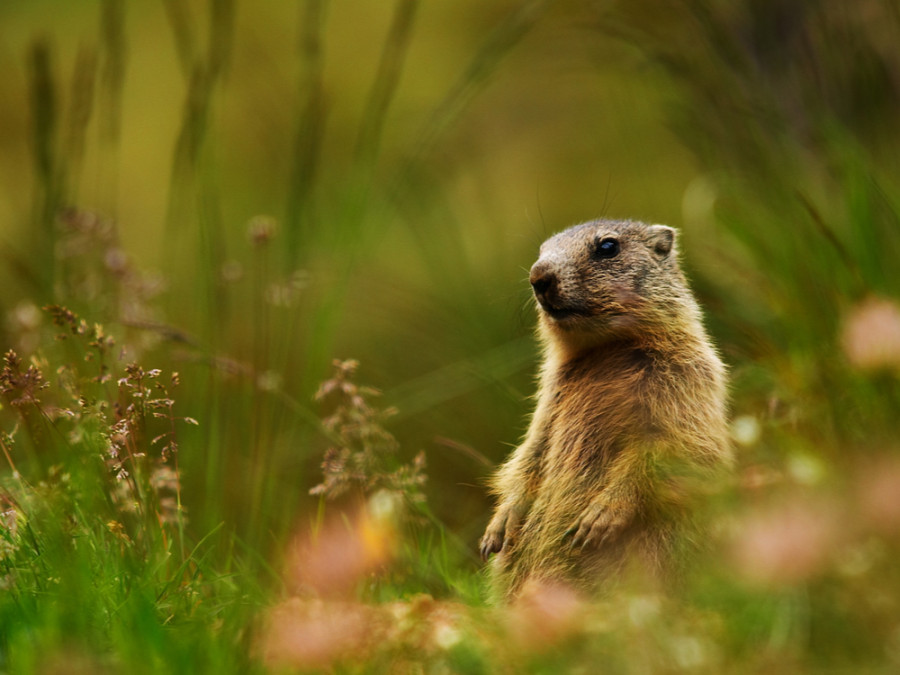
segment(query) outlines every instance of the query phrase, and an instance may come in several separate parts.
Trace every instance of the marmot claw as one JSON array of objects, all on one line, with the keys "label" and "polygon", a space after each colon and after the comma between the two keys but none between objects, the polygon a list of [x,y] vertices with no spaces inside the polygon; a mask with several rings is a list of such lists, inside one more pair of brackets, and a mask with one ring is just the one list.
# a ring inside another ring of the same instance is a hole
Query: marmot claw
[{"label": "marmot claw", "polygon": [[582,514],[573,526],[566,531],[564,538],[572,537],[569,547],[576,548],[601,547],[614,542],[630,521],[630,516],[627,509],[613,507],[607,503],[593,502]]},{"label": "marmot claw", "polygon": [[481,558],[483,561],[487,561],[491,553],[499,553],[503,547],[503,539],[496,535],[486,533],[481,539],[479,549]]}]

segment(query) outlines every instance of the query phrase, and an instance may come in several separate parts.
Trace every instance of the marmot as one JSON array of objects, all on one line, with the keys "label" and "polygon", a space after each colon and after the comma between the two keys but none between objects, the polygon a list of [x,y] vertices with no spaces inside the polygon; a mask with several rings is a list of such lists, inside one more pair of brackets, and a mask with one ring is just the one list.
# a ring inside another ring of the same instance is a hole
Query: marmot
[{"label": "marmot", "polygon": [[656,579],[665,578],[678,541],[691,538],[690,500],[731,463],[727,429],[725,369],[702,324],[701,313],[679,266],[674,228],[631,221],[597,220],[569,228],[544,242],[529,277],[539,309],[539,333],[544,349],[536,407],[525,439],[491,480],[498,506],[479,544],[483,559],[497,552],[490,565],[496,593],[510,600],[527,580],[566,584],[590,593],[606,587],[633,563]]}]

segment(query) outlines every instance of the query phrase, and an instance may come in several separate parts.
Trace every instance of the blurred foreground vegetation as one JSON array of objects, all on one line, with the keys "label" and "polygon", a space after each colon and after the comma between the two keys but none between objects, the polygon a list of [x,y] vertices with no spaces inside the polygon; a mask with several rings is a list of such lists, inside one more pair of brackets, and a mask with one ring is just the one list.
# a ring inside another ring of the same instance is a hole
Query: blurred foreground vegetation
[{"label": "blurred foreground vegetation", "polygon": [[[47,1],[0,7],[0,177],[3,340],[0,517],[0,672],[537,672],[675,672],[895,672],[900,665],[900,386],[900,18],[891,0],[585,3],[570,1],[335,3],[319,0],[260,6],[230,1],[62,3]],[[565,588],[534,588],[512,608],[488,608],[475,546],[491,508],[482,484],[525,427],[536,357],[525,273],[541,240],[553,231],[602,214],[679,226],[686,265],[731,373],[737,475],[716,506],[711,552],[673,595],[631,590],[589,604]]]}]

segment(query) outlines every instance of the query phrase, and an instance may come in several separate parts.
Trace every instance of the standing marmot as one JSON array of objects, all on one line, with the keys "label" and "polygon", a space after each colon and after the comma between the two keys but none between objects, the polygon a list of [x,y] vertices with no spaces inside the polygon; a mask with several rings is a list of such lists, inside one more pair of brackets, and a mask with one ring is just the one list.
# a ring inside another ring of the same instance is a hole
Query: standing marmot
[{"label": "standing marmot", "polygon": [[545,351],[536,408],[526,437],[491,482],[499,503],[480,543],[482,558],[498,552],[491,564],[498,594],[511,598],[526,580],[568,583],[584,590],[596,590],[633,561],[655,576],[666,570],[676,542],[690,533],[687,500],[702,490],[701,484],[730,463],[725,404],[726,394],[724,368],[702,325],[700,312],[678,264],[674,228],[628,221],[598,220],[570,228],[545,242],[529,276],[539,307],[539,331]]}]

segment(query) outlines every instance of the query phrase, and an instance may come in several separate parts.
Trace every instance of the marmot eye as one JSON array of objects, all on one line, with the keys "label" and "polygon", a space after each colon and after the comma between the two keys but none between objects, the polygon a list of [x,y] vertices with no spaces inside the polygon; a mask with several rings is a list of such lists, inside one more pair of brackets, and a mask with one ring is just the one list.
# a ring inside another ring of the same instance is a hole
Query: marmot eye
[{"label": "marmot eye", "polygon": [[604,259],[612,258],[618,255],[620,249],[618,240],[608,237],[599,241],[596,247],[595,255],[597,258]]}]

